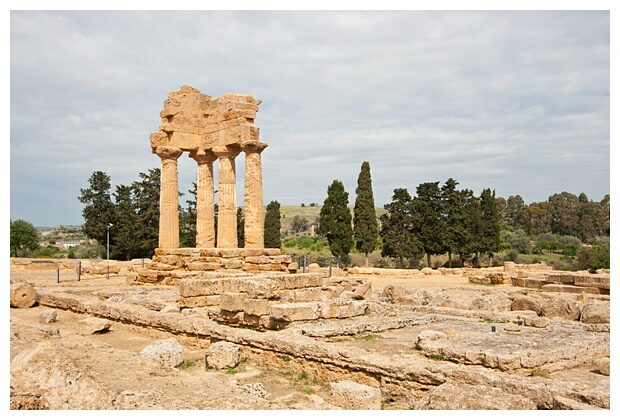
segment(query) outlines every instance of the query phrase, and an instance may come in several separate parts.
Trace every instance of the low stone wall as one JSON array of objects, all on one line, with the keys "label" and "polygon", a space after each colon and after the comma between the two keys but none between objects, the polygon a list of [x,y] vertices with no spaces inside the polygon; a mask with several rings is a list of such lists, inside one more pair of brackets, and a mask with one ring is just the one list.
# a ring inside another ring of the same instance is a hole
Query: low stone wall
[{"label": "low stone wall", "polygon": [[209,315],[221,322],[232,325],[239,325],[269,329],[281,329],[296,321],[301,321],[334,318],[347,318],[365,314],[368,308],[366,300],[372,298],[372,290],[369,283],[360,278],[344,277],[324,277],[318,273],[290,274],[271,273],[267,275],[195,279],[184,279],[179,282],[180,309],[195,308],[205,308],[209,310]]},{"label": "low stone wall", "polygon": [[610,280],[609,269],[595,275],[584,271],[579,272],[555,271],[543,263],[529,265],[506,262],[503,271],[496,268],[479,269],[475,271],[469,270],[468,275],[469,282],[483,284],[512,284],[513,286],[539,289],[543,291],[554,292],[598,294],[610,295]]},{"label": "low stone wall", "polygon": [[188,278],[202,278],[204,273],[215,272],[245,272],[249,273],[272,272],[297,272],[297,263],[293,263],[289,255],[281,255],[279,249],[210,248],[173,248],[167,249],[157,248],[152,259],[145,261],[145,267],[135,267],[136,276],[135,281],[139,283],[150,283],[172,285],[178,284],[182,280]]},{"label": "low stone wall", "polygon": [[427,267],[420,270],[418,269],[389,269],[373,267],[351,267],[346,273],[357,276],[380,277],[406,278],[419,277],[423,277],[429,275],[450,275],[461,276],[465,273],[464,269],[458,268],[444,268],[434,269]]}]

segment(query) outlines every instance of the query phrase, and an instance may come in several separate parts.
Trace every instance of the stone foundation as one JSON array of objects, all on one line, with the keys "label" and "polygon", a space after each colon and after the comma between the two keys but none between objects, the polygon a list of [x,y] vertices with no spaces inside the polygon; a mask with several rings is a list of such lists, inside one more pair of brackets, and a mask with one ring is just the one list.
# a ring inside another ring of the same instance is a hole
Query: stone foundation
[{"label": "stone foundation", "polygon": [[167,249],[157,248],[153,257],[150,261],[145,261],[145,267],[136,269],[136,282],[142,284],[148,283],[155,284],[175,285],[184,279],[204,278],[206,274],[212,274],[218,272],[222,275],[229,273],[243,273],[254,274],[268,272],[296,272],[297,264],[292,262],[290,255],[281,255],[279,249],[215,248],[171,248]]},{"label": "stone foundation", "polygon": [[215,278],[191,279],[182,279],[179,284],[179,305],[181,309],[190,309],[203,308],[209,317],[226,324],[273,330],[283,329],[292,322],[336,318],[346,318],[364,315],[368,308],[368,301],[373,295],[368,283],[359,278],[343,277],[322,277],[319,273],[289,274],[272,273],[253,276],[235,276]]}]

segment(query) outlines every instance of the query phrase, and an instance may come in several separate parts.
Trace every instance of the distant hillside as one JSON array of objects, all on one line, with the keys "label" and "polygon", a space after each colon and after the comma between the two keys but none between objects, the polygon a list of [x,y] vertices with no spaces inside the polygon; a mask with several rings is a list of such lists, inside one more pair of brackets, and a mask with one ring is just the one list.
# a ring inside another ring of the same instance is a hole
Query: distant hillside
[{"label": "distant hillside", "polygon": [[[289,206],[281,205],[280,209],[281,217],[281,231],[290,231],[293,219],[296,216],[306,218],[311,226],[315,220],[319,218],[320,212],[322,206],[317,205],[313,206]],[[382,214],[386,212],[383,208],[375,207],[378,218]],[[353,211],[354,205],[348,205],[353,216]]]}]

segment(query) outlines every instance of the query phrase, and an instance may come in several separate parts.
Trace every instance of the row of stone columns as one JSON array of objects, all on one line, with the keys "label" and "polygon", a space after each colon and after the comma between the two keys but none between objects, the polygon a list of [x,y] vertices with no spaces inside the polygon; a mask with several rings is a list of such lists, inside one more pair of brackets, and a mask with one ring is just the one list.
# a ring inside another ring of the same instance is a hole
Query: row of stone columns
[{"label": "row of stone columns", "polygon": [[[218,187],[218,215],[217,248],[238,248],[237,233],[236,173],[235,158],[242,150],[245,154],[244,204],[245,208],[245,248],[264,248],[264,221],[263,210],[261,153],[268,144],[262,142],[250,141],[237,145],[219,146],[207,151],[194,151],[189,154],[197,162],[196,229],[196,248],[215,248],[214,205],[214,187],[213,164],[218,159],[219,182]],[[159,248],[179,248],[178,179],[178,170],[177,161],[183,150],[172,147],[157,147],[156,152],[162,161],[160,201]]]}]

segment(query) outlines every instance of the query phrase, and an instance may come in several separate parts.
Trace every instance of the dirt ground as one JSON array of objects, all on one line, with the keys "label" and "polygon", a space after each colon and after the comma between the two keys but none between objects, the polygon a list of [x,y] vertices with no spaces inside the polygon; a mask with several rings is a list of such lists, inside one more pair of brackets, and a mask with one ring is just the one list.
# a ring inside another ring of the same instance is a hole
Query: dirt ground
[{"label": "dirt ground", "polygon": [[[243,359],[236,369],[216,370],[205,366],[205,352],[211,343],[191,337],[185,337],[115,322],[106,334],[80,335],[79,321],[90,316],[57,309],[57,320],[50,324],[41,324],[38,320],[39,314],[47,307],[35,306],[27,309],[10,308],[10,362],[21,353],[53,342],[53,347],[45,347],[42,363],[67,371],[67,365],[79,370],[78,376],[88,378],[92,387],[101,390],[95,402],[78,398],[68,390],[55,396],[54,409],[189,410],[330,410],[339,408],[330,404],[329,385],[299,370],[257,365]],[[11,282],[26,281],[41,289],[88,290],[119,290],[128,287],[124,268],[119,275],[101,276],[83,276],[78,283],[72,270],[60,270],[60,282],[56,281],[56,270],[29,270],[11,266]],[[372,278],[373,291],[378,292],[390,284],[410,288],[455,288],[478,289],[486,287],[469,283],[466,277],[437,275],[414,278]],[[140,351],[158,339],[176,338],[184,350],[184,363],[176,368],[162,368],[139,357]],[[11,376],[11,409],[36,409],[47,408],[43,402],[46,390],[33,388]],[[391,406],[386,402],[384,409],[407,409],[401,406]],[[156,286],[161,290],[175,290],[173,286]],[[71,378],[62,377],[63,384],[71,383]],[[583,369],[580,374],[589,375],[588,369]],[[52,370],[51,376],[60,374]]]}]

